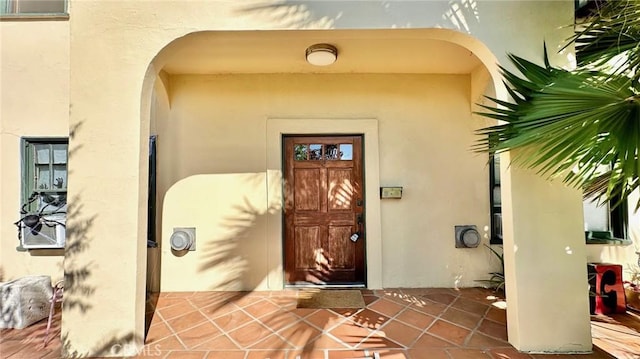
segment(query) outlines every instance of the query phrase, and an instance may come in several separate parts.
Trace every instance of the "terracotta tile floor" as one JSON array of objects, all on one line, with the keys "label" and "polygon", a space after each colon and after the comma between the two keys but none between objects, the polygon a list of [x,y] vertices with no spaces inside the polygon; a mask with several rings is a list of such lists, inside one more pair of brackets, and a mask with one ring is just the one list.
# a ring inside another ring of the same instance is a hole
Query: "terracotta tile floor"
[{"label": "terracotta tile floor", "polygon": [[591,317],[592,339],[602,350],[620,359],[635,359],[640,358],[640,314],[637,312],[628,311],[623,314],[597,315]]},{"label": "terracotta tile floor", "polygon": [[[506,315],[498,298],[491,298],[492,292],[483,289],[470,288],[461,290],[445,289],[405,289],[372,291],[362,290],[367,308],[358,310],[340,309],[297,309],[296,304],[298,291],[257,292],[221,292],[165,293],[152,297],[148,321],[149,327],[145,345],[139,358],[182,358],[267,359],[288,358],[330,359],[337,358],[440,359],[485,358],[489,359],[552,358],[640,358],[637,346],[630,346],[628,342],[637,344],[640,319],[637,315],[619,317],[591,317],[595,343],[611,353],[605,354],[597,348],[591,355],[530,355],[517,352],[506,340]],[[60,354],[60,312],[55,317],[54,337],[44,349],[42,341],[46,320],[22,330],[0,330],[0,358],[58,358]],[[624,325],[623,320],[627,320],[628,337],[620,336],[618,325]],[[627,351],[620,357],[620,347]]]}]

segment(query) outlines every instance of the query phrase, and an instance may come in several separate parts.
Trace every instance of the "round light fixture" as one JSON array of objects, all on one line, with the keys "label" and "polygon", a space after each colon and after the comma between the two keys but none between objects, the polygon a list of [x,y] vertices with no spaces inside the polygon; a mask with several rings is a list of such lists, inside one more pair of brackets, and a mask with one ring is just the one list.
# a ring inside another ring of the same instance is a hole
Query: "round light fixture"
[{"label": "round light fixture", "polygon": [[332,45],[323,43],[321,44],[315,44],[311,46],[306,49],[306,58],[307,62],[313,65],[318,66],[325,66],[333,64],[337,58],[337,48]]}]

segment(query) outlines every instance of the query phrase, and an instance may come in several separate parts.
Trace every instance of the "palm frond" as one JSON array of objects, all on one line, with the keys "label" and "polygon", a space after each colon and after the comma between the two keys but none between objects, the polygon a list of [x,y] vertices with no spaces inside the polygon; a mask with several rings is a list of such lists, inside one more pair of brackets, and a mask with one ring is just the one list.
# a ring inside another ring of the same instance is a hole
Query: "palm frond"
[{"label": "palm frond", "polygon": [[[501,69],[511,97],[516,100],[512,103],[490,98],[499,107],[481,106],[486,111],[477,113],[503,122],[497,125],[488,127],[476,131],[482,137],[473,148],[477,151],[486,151],[493,153],[517,149],[512,158],[513,164],[535,169],[541,174],[550,178],[561,177],[567,184],[577,187],[588,185],[590,194],[605,198],[612,198],[618,195],[625,197],[638,186],[640,167],[638,156],[638,146],[640,142],[640,89],[638,82],[627,76],[586,69],[571,71],[550,67],[545,55],[545,66],[540,66],[514,55],[508,55],[513,64],[523,76],[519,76],[505,68]],[[611,165],[611,174],[605,178],[594,179],[604,165]]]},{"label": "palm frond", "polygon": [[[595,13],[586,21],[586,25],[572,37],[567,45],[575,43],[579,66],[600,67],[607,66],[611,69],[610,73],[614,75],[624,75],[632,78],[637,82],[640,76],[640,0],[617,0],[615,1],[603,1]],[[620,56],[624,56],[624,60],[612,65],[611,61]]]}]

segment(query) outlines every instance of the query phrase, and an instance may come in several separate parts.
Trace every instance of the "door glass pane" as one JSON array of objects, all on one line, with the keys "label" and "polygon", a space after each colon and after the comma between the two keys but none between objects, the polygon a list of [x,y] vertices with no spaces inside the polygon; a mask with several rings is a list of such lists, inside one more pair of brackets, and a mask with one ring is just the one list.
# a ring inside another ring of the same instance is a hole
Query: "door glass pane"
[{"label": "door glass pane", "polygon": [[66,189],[67,187],[67,169],[65,165],[54,165],[53,168],[54,172],[53,177],[53,188],[58,189]]},{"label": "door glass pane", "polygon": [[309,159],[312,160],[321,160],[322,158],[322,145],[320,144],[311,144],[309,147]]},{"label": "door glass pane", "polygon": [[35,146],[34,144],[35,152],[35,158],[36,164],[49,164],[50,162],[50,146],[46,144],[36,144]]},{"label": "door glass pane", "polygon": [[343,160],[353,160],[353,145],[351,144],[340,144],[340,159]]},{"label": "door glass pane", "polygon": [[339,159],[338,145],[334,144],[327,144],[325,147],[325,159],[328,160],[335,160]]},{"label": "door glass pane", "polygon": [[294,160],[298,160],[299,161],[303,160],[307,160],[308,148],[306,144],[296,144],[294,147]]},{"label": "door glass pane", "polygon": [[35,190],[46,190],[51,189],[50,186],[51,175],[48,163],[47,165],[36,165],[36,173],[37,179],[36,186]]},{"label": "door glass pane", "polygon": [[52,145],[53,153],[53,163],[56,164],[63,164],[67,163],[67,145],[65,144],[54,144]]}]

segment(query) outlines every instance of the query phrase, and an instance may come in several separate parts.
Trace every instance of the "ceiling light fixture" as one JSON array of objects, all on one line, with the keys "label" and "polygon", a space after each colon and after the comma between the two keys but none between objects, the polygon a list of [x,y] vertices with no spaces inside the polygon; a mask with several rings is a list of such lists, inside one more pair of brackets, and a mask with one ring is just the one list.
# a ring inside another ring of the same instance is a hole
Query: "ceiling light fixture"
[{"label": "ceiling light fixture", "polygon": [[306,49],[306,58],[307,62],[313,65],[318,66],[325,66],[333,64],[336,61],[338,52],[336,47],[332,45],[324,43],[312,45]]}]

